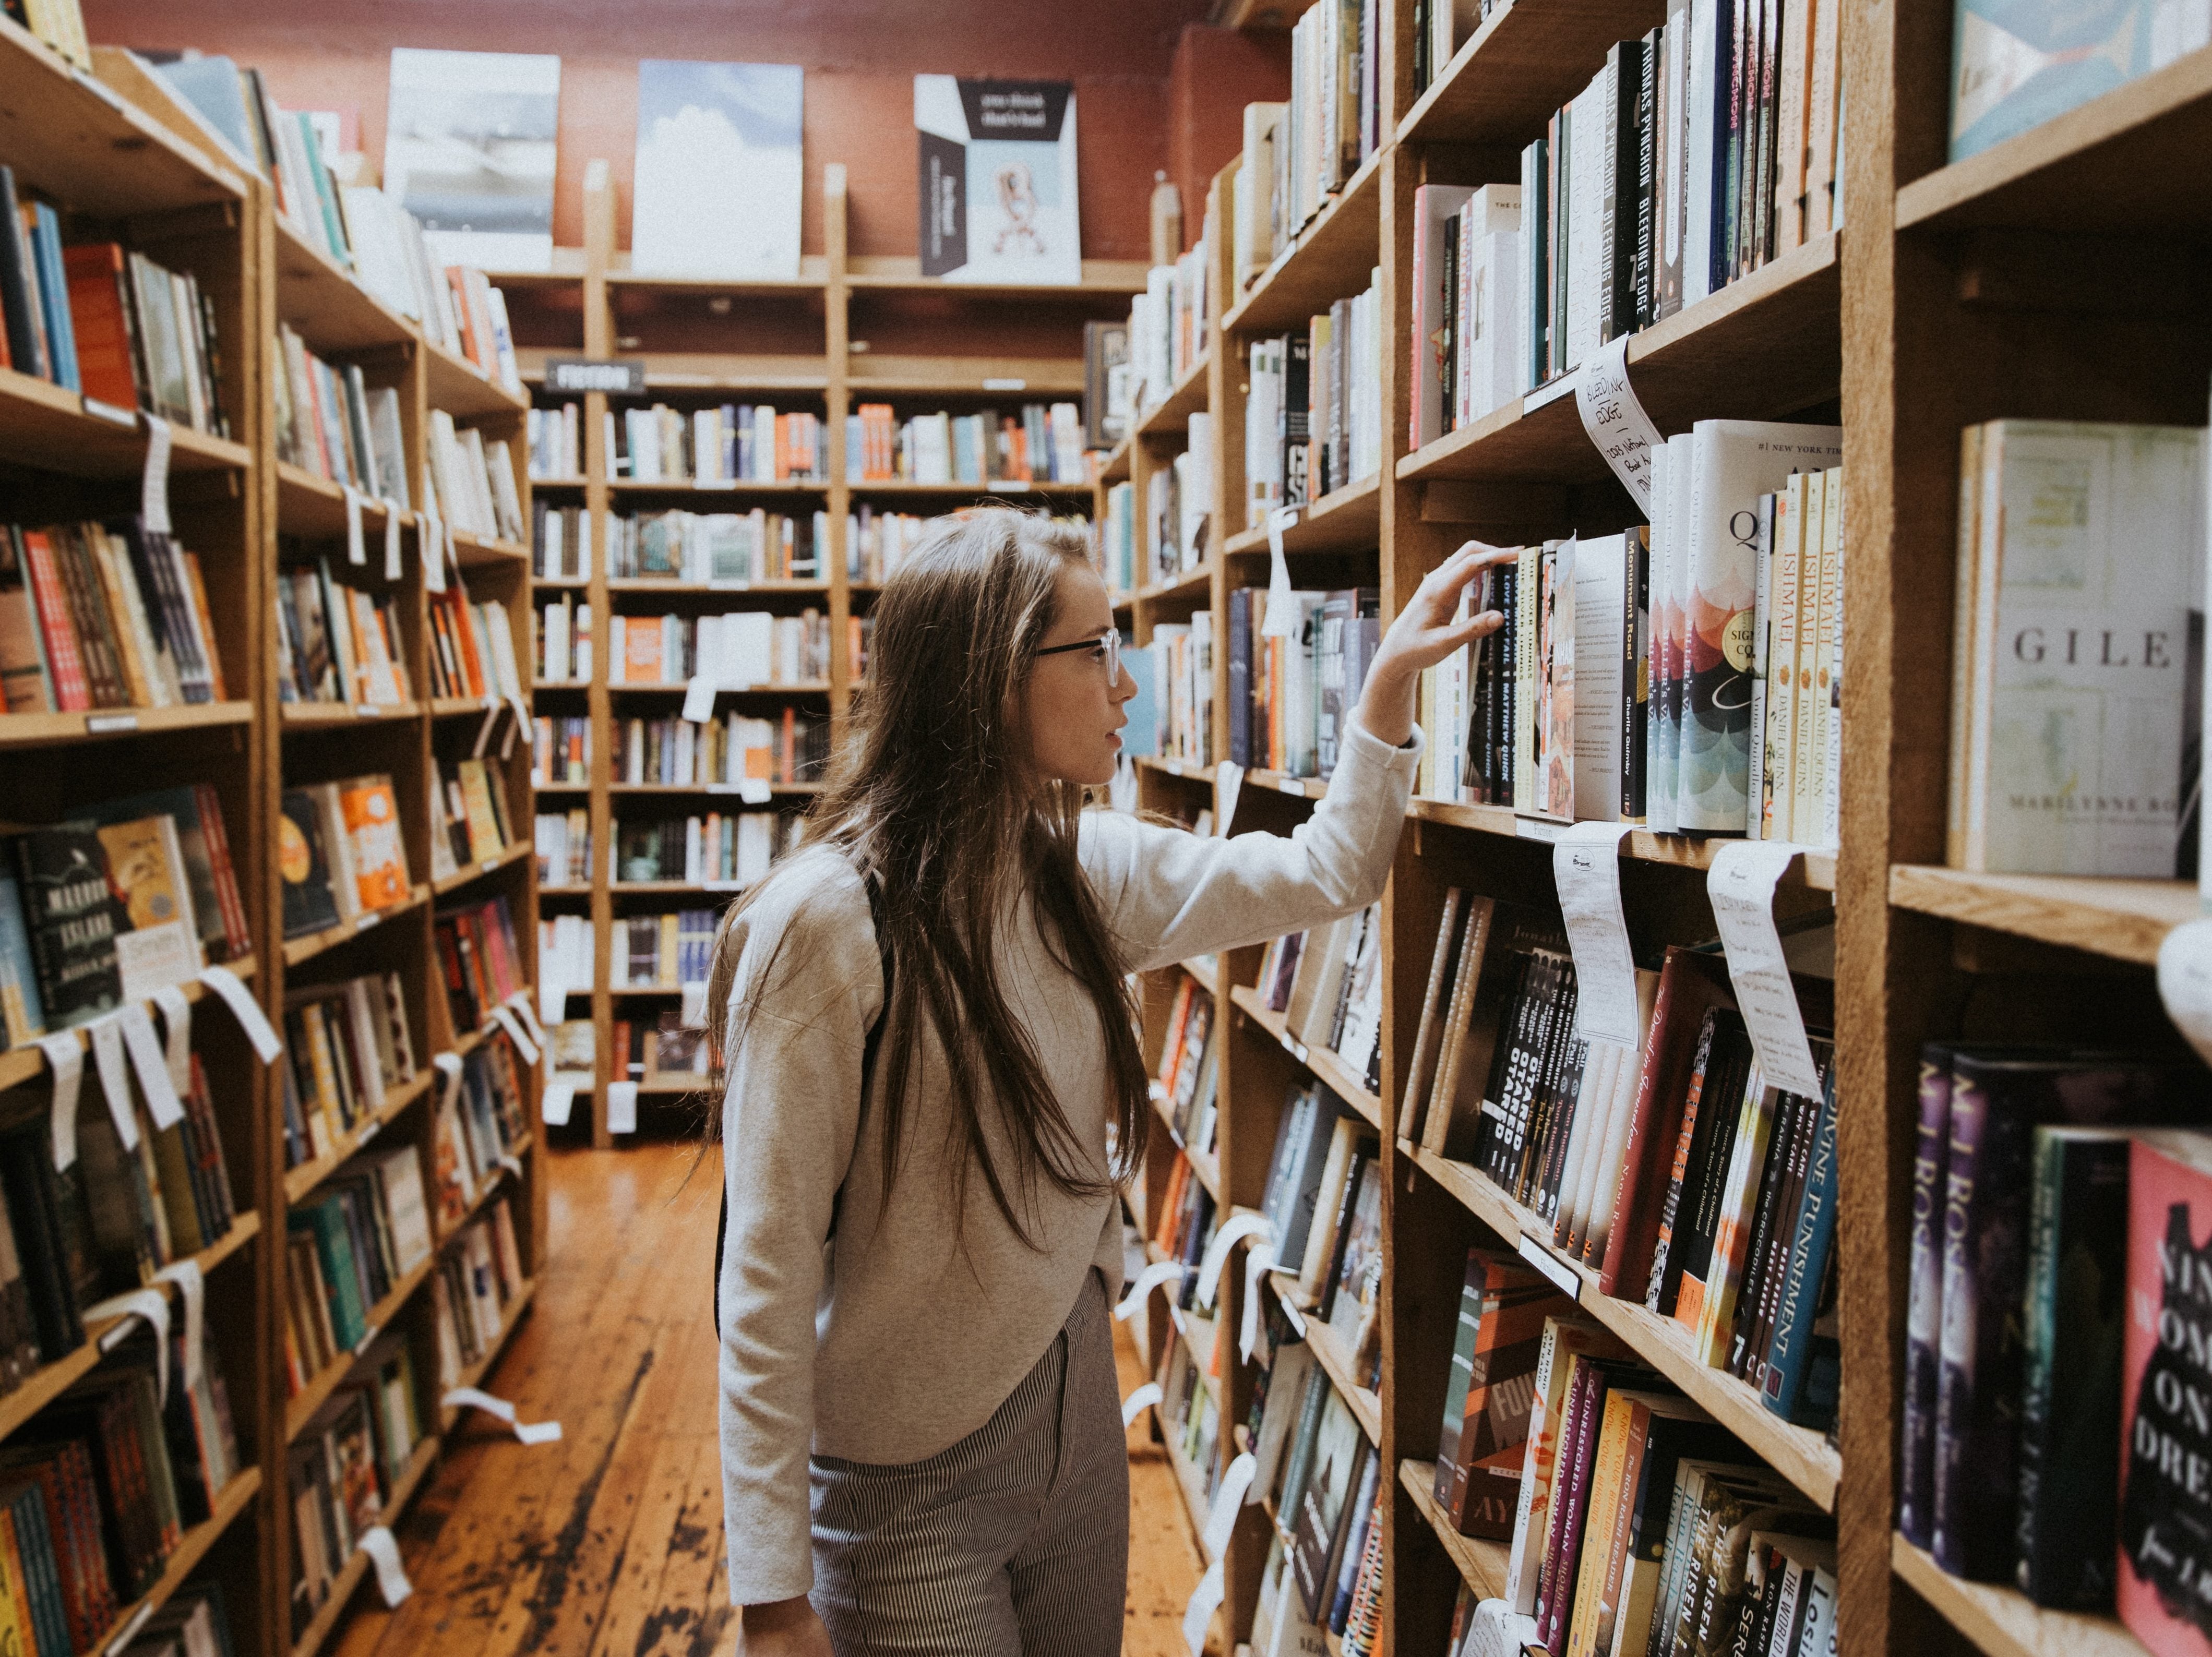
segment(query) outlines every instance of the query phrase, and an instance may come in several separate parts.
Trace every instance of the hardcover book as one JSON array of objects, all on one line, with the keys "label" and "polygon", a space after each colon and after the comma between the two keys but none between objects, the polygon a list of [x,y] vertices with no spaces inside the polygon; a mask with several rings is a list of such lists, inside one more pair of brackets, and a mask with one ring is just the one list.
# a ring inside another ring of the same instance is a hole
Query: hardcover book
[{"label": "hardcover book", "polygon": [[803,71],[799,66],[647,59],[639,63],[637,133],[633,212],[632,269],[641,274],[792,280],[800,274]]},{"label": "hardcover book", "polygon": [[981,80],[941,75],[915,76],[915,118],[918,137],[921,275],[954,282],[1042,285],[1079,282],[1082,276],[1077,191],[1076,97],[1072,82]]},{"label": "hardcover book", "polygon": [[286,789],[282,795],[277,848],[285,937],[289,939],[323,931],[338,923],[339,908],[331,888],[332,872],[319,808],[313,795],[305,789]]},{"label": "hardcover book", "polygon": [[33,829],[15,837],[11,843],[40,996],[49,1029],[60,1029],[84,1023],[120,1005],[124,991],[116,940],[131,926],[129,910],[111,879],[98,828],[81,822]]},{"label": "hardcover book", "polygon": [[550,265],[560,72],[558,56],[395,48],[392,56],[384,182],[386,193],[417,218],[434,263],[494,270],[544,270]]}]

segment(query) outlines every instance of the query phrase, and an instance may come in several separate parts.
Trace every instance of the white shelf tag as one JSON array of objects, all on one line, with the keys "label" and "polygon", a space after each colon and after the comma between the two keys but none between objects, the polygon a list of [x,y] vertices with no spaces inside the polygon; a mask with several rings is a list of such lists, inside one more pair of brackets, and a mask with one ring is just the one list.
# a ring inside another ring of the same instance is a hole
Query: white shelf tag
[{"label": "white shelf tag", "polygon": [[163,1267],[155,1273],[156,1279],[176,1284],[184,1306],[183,1379],[187,1392],[198,1390],[204,1370],[205,1279],[197,1259],[185,1258]]},{"label": "white shelf tag", "polygon": [[1822,1090],[1772,910],[1775,886],[1803,848],[1786,841],[1734,841],[1723,846],[1708,875],[1708,891],[1740,1008],[1754,1045],[1765,1084],[1817,1100]]},{"label": "white shelf tag", "polygon": [[1204,1657],[1207,1635],[1213,1615],[1220,1605],[1224,1593],[1224,1563],[1217,1557],[1208,1567],[1188,1603],[1182,1625],[1182,1632],[1192,1657]]},{"label": "white shelf tag", "polygon": [[1150,1266],[1132,1283],[1115,1313],[1117,1320],[1128,1321],[1141,1309],[1146,1298],[1154,1289],[1170,1284],[1179,1284],[1185,1274],[1185,1267],[1178,1261],[1162,1261]]},{"label": "white shelf tag", "polygon": [[1266,1216],[1256,1212],[1238,1213],[1219,1226],[1206,1250],[1198,1270],[1194,1296],[1195,1303],[1201,1308],[1212,1307],[1217,1296],[1220,1279],[1230,1253],[1237,1242],[1255,1234],[1264,1236],[1269,1229]]},{"label": "white shelf tag", "polygon": [[216,965],[203,968],[198,980],[219,995],[235,1017],[264,1065],[271,1064],[283,1051],[283,1043],[275,1029],[238,975],[226,966]]},{"label": "white shelf tag", "polygon": [[387,498],[383,503],[386,515],[384,546],[385,551],[385,580],[394,582],[400,580],[404,573],[401,539],[401,510],[397,504]]},{"label": "white shelf tag", "polygon": [[1586,1039],[1603,1039],[1632,1049],[1638,1045],[1639,1017],[1634,963],[1621,903],[1619,846],[1633,825],[1592,822],[1574,823],[1553,847],[1555,883],[1577,973],[1577,1031]]},{"label": "white shelf tag", "polygon": [[712,677],[703,672],[691,677],[687,684],[685,696],[680,717],[686,721],[695,724],[708,723],[713,719],[716,685]]},{"label": "white shelf tag", "polygon": [[1269,513],[1266,525],[1270,554],[1270,577],[1264,621],[1261,631],[1262,637],[1287,638],[1294,636],[1293,613],[1297,606],[1284,547],[1284,534],[1298,521],[1297,507],[1277,507]]},{"label": "white shelf tag", "polygon": [[2212,1055],[2212,917],[2188,921],[2171,930],[2161,943],[2157,961],[2157,986],[2168,1017],[2200,1056]]},{"label": "white shelf tag", "polygon": [[1135,1389],[1122,1403],[1122,1417],[1125,1431],[1133,1423],[1145,1409],[1159,1404],[1164,1397],[1160,1385],[1155,1381],[1148,1381]]},{"label": "white shelf tag", "polygon": [[413,1588],[402,1564],[393,1534],[386,1526],[378,1525],[363,1531],[356,1545],[371,1559],[382,1599],[387,1608],[396,1607],[412,1595]]},{"label": "white shelf tag", "polygon": [[166,536],[173,532],[170,513],[168,483],[173,432],[167,420],[149,413],[142,416],[147,437],[147,446],[142,476],[141,515],[148,531]]},{"label": "white shelf tag", "polygon": [[167,985],[156,990],[152,999],[162,1014],[165,1035],[164,1053],[171,1085],[180,1098],[190,1093],[191,1005],[180,988]]},{"label": "white shelf tag", "polygon": [[1571,1300],[1579,1302],[1581,1282],[1579,1276],[1534,1237],[1522,1234],[1517,1241],[1516,1252]]},{"label": "white shelf tag", "polygon": [[111,1013],[85,1026],[93,1047],[96,1068],[112,1123],[125,1150],[136,1150],[140,1140],[136,1112],[131,1102],[119,1015]]},{"label": "white shelf tag", "polygon": [[556,1075],[548,1080],[541,1097],[541,1119],[544,1123],[556,1126],[566,1126],[570,1119],[576,1087],[575,1082]]},{"label": "white shelf tag", "polygon": [[56,1171],[64,1171],[76,1162],[76,1107],[82,1080],[83,1047],[74,1029],[53,1033],[37,1041],[52,1072],[50,1126],[52,1152]]},{"label": "white shelf tag", "polygon": [[145,1005],[134,1003],[121,1009],[117,1016],[121,1035],[156,1130],[166,1130],[183,1121],[183,1105],[172,1082],[167,1059],[156,1036]]},{"label": "white shelf tag", "polygon": [[636,1132],[636,1109],[639,1084],[634,1081],[610,1082],[606,1099],[608,1130],[611,1133],[631,1134]]},{"label": "white shelf tag", "polygon": [[518,1421],[515,1405],[473,1387],[453,1387],[446,1392],[440,1399],[441,1407],[450,1408],[475,1407],[507,1423],[519,1441],[528,1445],[560,1441],[562,1434],[559,1422],[526,1423]]},{"label": "white shelf tag", "polygon": [[1237,1455],[1225,1471],[1215,1494],[1201,1537],[1201,1543],[1208,1555],[1218,1559],[1223,1555],[1257,1469],[1256,1460],[1249,1451]]},{"label": "white shelf tag", "polygon": [[1644,513],[1649,514],[1651,502],[1650,452],[1663,441],[1630,384],[1626,359],[1631,336],[1624,333],[1601,348],[1597,355],[1583,364],[1575,379],[1577,408],[1585,433]]},{"label": "white shelf tag", "polygon": [[368,561],[361,496],[349,483],[343,486],[349,563],[355,566],[365,566]]}]

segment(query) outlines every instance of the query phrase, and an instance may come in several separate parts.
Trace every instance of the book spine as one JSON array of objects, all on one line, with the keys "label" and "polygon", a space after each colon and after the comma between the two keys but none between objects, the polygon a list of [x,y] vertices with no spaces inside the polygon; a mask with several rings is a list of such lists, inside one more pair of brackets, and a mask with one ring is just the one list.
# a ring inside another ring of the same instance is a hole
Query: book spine
[{"label": "book spine", "polygon": [[1835,1231],[1836,1178],[1835,1075],[1832,1066],[1825,1084],[1803,1203],[1797,1216],[1785,1285],[1768,1352],[1768,1371],[1761,1393],[1766,1408],[1786,1419],[1801,1422],[1808,1412],[1804,1406],[1807,1380],[1814,1346],[1814,1326]]},{"label": "book spine", "polygon": [[1926,1549],[1932,1539],[1935,1472],[1934,1455],[1943,1268],[1939,1241],[1944,1209],[1942,1190],[1953,1085],[1949,1050],[1929,1047],[1920,1059],[1917,1120],[1912,1176],[1912,1203],[1908,1274],[1908,1300],[1899,1471],[1898,1528],[1912,1545]]}]

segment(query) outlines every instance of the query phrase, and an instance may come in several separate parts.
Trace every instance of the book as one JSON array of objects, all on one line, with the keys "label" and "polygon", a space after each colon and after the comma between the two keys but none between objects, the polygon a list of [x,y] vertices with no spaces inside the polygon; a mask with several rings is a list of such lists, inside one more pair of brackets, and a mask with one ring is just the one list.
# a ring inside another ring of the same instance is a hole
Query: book
[{"label": "book", "polygon": [[1315,1378],[1327,1388],[1309,1471],[1299,1492],[1292,1526],[1291,1571],[1310,1620],[1324,1622],[1331,1607],[1325,1598],[1333,1589],[1343,1529],[1367,1460],[1375,1455],[1350,1408],[1318,1369]]},{"label": "book", "polygon": [[319,932],[337,924],[341,913],[332,883],[331,865],[320,811],[313,794],[302,788],[283,791],[278,826],[277,861],[282,888],[284,934],[288,939]]},{"label": "book", "polygon": [[[550,268],[560,59],[550,55],[398,49],[392,53],[389,113],[383,172],[385,191],[400,208],[420,221],[422,239],[438,265],[457,263],[489,270],[543,270]],[[478,112],[489,102],[503,112],[496,147],[480,134]]]},{"label": "book", "polygon": [[1031,284],[1072,283],[1081,277],[1081,251],[1077,209],[1076,100],[1073,84],[1061,81],[1002,82],[938,75],[916,75],[914,93],[921,193],[921,274],[950,281]]},{"label": "book", "polygon": [[60,1029],[87,1023],[121,1005],[124,986],[117,940],[131,929],[129,909],[114,885],[98,828],[82,822],[33,829],[9,839],[41,1004],[49,1029]]},{"label": "book", "polygon": [[799,276],[803,72],[798,66],[646,59],[639,63],[636,161],[633,199],[633,269],[646,274],[793,279]]}]

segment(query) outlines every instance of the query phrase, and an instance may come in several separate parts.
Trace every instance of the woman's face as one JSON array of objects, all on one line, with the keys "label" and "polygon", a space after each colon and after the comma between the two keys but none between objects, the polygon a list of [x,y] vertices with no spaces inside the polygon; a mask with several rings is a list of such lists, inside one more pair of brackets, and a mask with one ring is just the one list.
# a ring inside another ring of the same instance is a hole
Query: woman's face
[{"label": "woman's face", "polygon": [[1135,681],[1124,668],[1109,681],[1103,637],[1114,626],[1112,610],[1102,580],[1088,567],[1071,561],[1062,565],[1056,586],[1056,618],[1040,649],[1099,640],[1098,647],[1040,654],[1031,665],[1025,689],[1025,707],[1032,762],[1043,778],[1100,786],[1112,780],[1122,744],[1119,732],[1127,721],[1123,706],[1138,692]]}]

